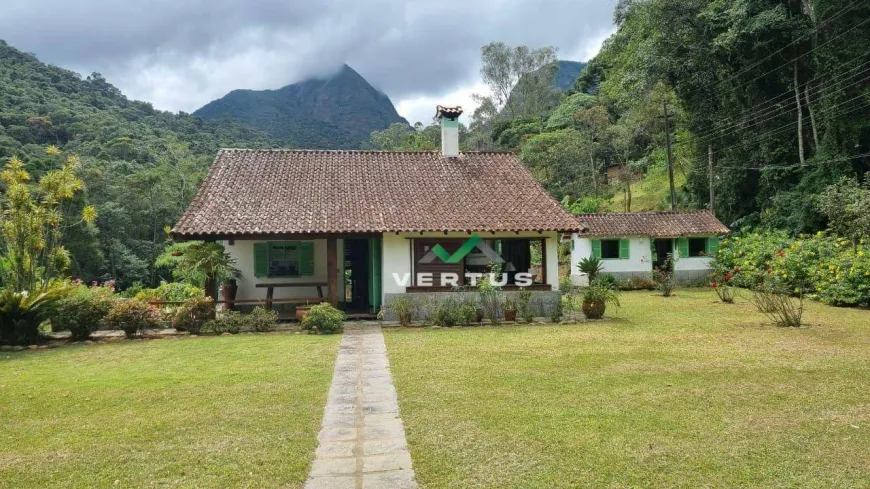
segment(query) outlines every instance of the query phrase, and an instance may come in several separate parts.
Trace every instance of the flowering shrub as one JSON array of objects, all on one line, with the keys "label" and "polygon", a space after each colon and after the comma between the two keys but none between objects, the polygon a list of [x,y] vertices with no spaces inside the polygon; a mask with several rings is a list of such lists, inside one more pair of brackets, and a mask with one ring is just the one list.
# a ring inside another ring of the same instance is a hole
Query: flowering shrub
[{"label": "flowering shrub", "polygon": [[722,240],[720,250],[713,263],[715,275],[721,276],[729,272],[733,274],[730,283],[735,286],[754,289],[769,279],[775,279],[781,289],[795,296],[804,294],[827,304],[845,306],[870,305],[870,246],[862,240],[856,245],[852,241],[822,233],[791,238],[780,232],[764,234],[755,233],[738,235]]},{"label": "flowering shrub", "polygon": [[725,272],[714,272],[712,275],[713,282],[711,283],[711,287],[716,293],[722,303],[733,303],[734,297],[734,288],[731,282],[735,275],[739,271],[727,271]]},{"label": "flowering shrub", "polygon": [[58,301],[51,316],[52,331],[70,331],[72,340],[86,340],[98,329],[101,322],[113,307],[114,282],[107,282],[101,286],[94,283],[90,287],[85,285],[80,281],[73,281],[67,296]]},{"label": "flowering shrub", "polygon": [[161,327],[161,322],[159,313],[151,308],[146,302],[134,299],[115,299],[112,307],[103,319],[101,325],[107,329],[115,330],[122,329],[128,338],[142,337],[148,329],[155,329]]}]

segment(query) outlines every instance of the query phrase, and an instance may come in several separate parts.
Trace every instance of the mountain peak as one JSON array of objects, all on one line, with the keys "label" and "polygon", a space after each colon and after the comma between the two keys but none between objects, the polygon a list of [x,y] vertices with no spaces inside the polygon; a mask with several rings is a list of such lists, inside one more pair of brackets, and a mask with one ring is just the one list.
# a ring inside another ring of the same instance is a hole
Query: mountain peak
[{"label": "mountain peak", "polygon": [[330,75],[309,78],[283,87],[277,90],[235,90],[197,110],[194,114],[206,120],[228,117],[248,124],[293,147],[316,149],[356,149],[369,139],[371,132],[385,129],[392,123],[408,123],[396,111],[390,99],[384,94],[370,85],[360,74],[347,64],[343,64],[337,71]]}]

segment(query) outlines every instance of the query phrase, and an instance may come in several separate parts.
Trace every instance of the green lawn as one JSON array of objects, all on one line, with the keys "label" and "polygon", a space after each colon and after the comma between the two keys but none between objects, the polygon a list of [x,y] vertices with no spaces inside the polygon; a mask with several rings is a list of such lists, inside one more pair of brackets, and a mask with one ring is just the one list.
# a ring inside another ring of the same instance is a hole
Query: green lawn
[{"label": "green lawn", "polygon": [[0,353],[0,488],[95,487],[301,487],[314,454],[320,422],[340,337],[281,334],[266,334],[124,342],[109,344],[68,346],[47,350]]},{"label": "green lawn", "polygon": [[808,328],[784,329],[771,325],[745,301],[730,306],[716,302],[715,295],[705,290],[679,290],[676,297],[664,298],[646,291],[623,294],[618,320],[587,324],[388,331],[385,337],[418,481],[430,488],[709,487],[870,487],[870,311],[832,308],[808,302]]}]

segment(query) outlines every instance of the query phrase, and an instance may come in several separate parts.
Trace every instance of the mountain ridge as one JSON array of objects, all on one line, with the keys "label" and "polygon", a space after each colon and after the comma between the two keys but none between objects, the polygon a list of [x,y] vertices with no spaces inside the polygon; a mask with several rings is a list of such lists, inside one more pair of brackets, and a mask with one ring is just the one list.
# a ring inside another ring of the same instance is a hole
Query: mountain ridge
[{"label": "mountain ridge", "polygon": [[316,149],[356,149],[369,139],[371,132],[385,129],[392,123],[408,123],[398,113],[387,95],[374,87],[350,66],[344,64],[335,74],[325,77],[313,77],[275,89],[260,90],[236,89],[192,112],[206,121],[224,118],[236,119],[293,147]]}]

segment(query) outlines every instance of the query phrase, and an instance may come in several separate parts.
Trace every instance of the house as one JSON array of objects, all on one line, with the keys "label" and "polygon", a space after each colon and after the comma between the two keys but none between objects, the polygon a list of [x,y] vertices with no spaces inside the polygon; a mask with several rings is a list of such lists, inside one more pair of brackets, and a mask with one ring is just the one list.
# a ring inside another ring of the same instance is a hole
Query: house
[{"label": "house", "polygon": [[577,266],[581,259],[592,256],[600,258],[603,264],[603,273],[612,275],[621,281],[635,276],[651,278],[653,269],[663,267],[669,255],[675,259],[674,268],[676,280],[682,284],[696,283],[709,275],[711,258],[718,250],[719,236],[729,233],[729,229],[724,225],[709,211],[686,211],[682,212],[641,212],[584,214],[577,216],[582,226],[582,231],[571,235],[571,274],[575,283],[583,283]]},{"label": "house", "polygon": [[176,239],[222,242],[243,274],[235,298],[240,302],[271,299],[274,304],[293,304],[326,300],[350,312],[373,313],[395,297],[407,294],[443,294],[478,282],[485,273],[501,272],[489,278],[509,291],[524,286],[535,293],[552,294],[558,287],[558,244],[561,233],[579,231],[578,221],[544,190],[512,152],[459,152],[458,119],[463,110],[438,106],[436,117],[442,127],[442,150],[418,152],[221,149],[195,198],[172,231]]}]

